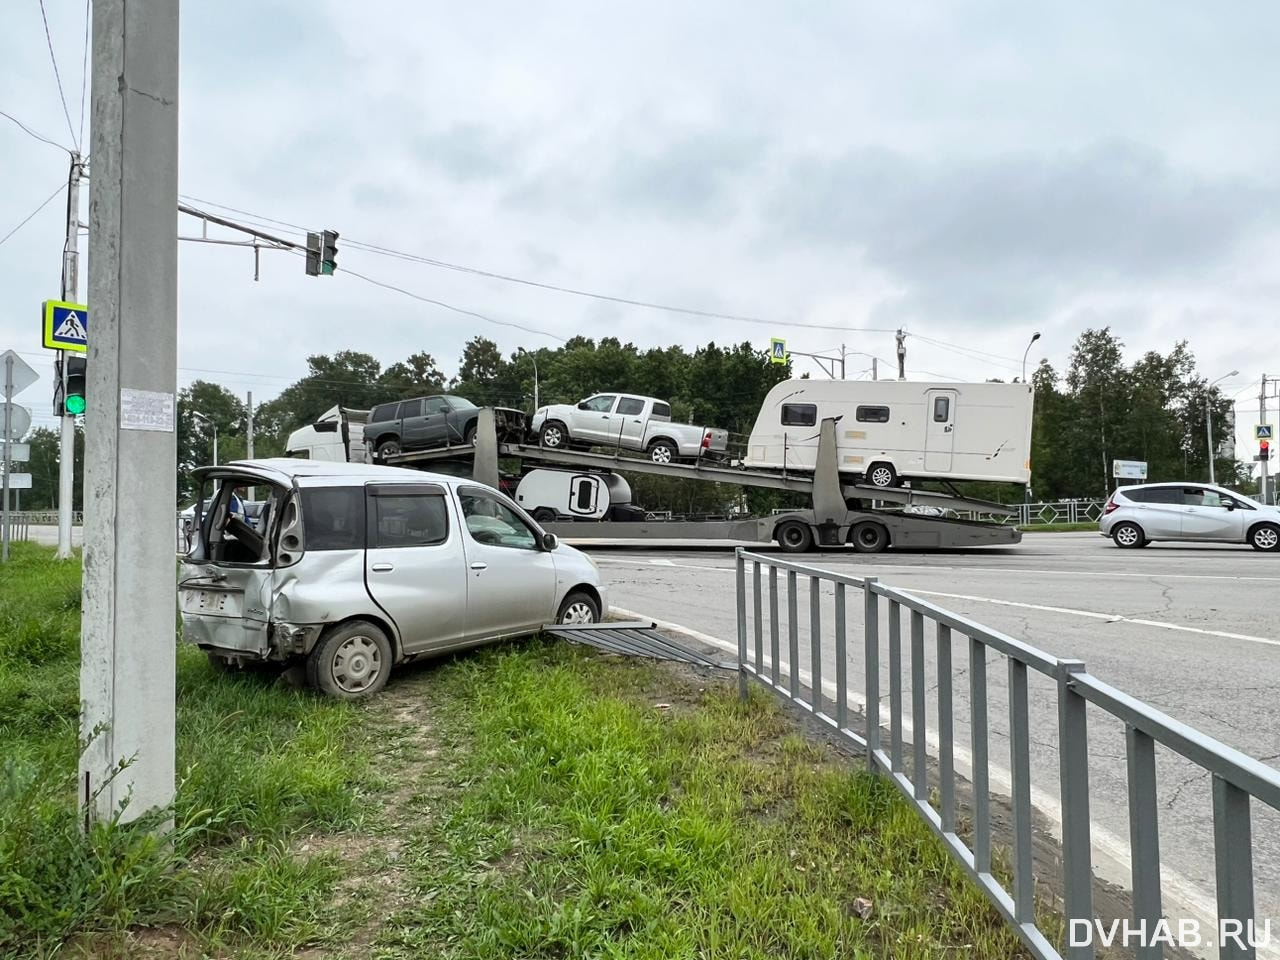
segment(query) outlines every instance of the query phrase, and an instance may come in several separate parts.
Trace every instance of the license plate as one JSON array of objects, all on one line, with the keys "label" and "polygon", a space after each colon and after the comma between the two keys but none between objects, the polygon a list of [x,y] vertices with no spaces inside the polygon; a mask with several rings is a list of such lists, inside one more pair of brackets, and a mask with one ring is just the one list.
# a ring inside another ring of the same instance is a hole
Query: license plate
[{"label": "license plate", "polygon": [[186,596],[185,611],[191,613],[200,613],[230,615],[237,615],[239,611],[239,602],[240,594],[226,591],[204,590],[188,590]]}]

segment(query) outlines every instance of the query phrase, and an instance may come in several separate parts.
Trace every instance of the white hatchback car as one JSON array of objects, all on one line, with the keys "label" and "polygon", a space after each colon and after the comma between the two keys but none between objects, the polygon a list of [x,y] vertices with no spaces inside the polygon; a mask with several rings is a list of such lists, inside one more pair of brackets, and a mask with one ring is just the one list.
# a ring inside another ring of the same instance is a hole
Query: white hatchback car
[{"label": "white hatchback car", "polygon": [[[303,660],[310,685],[331,696],[350,699],[371,695],[383,687],[393,663],[537,631],[548,623],[595,623],[607,609],[604,586],[594,562],[544,531],[504,494],[470,480],[397,468],[293,459],[238,461],[195,471],[208,512],[198,516],[191,547],[183,561],[180,590],[184,638],[206,650],[215,664],[225,666]],[[255,529],[229,510],[233,490],[253,486],[264,506]]]},{"label": "white hatchback car", "polygon": [[1118,488],[1106,504],[1099,531],[1123,548],[1141,548],[1153,541],[1194,541],[1249,544],[1258,550],[1273,551],[1280,549],[1280,510],[1214,485],[1183,483],[1157,483]]}]

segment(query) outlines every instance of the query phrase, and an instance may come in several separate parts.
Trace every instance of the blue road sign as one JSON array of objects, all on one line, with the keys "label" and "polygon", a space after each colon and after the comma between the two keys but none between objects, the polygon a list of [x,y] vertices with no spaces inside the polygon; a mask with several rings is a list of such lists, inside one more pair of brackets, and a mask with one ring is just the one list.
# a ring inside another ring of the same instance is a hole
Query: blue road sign
[{"label": "blue road sign", "polygon": [[89,319],[88,306],[57,301],[46,301],[43,306],[43,344],[46,348],[78,352],[87,352],[87,342]]}]

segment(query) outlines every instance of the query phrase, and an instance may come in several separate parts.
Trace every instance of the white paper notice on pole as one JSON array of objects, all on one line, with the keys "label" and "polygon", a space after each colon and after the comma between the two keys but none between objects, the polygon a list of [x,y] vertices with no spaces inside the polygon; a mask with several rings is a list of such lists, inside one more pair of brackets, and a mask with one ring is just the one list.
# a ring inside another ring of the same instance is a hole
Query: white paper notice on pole
[{"label": "white paper notice on pole", "polygon": [[175,397],[173,393],[141,390],[122,387],[120,391],[120,429],[165,432],[173,432],[175,428]]}]

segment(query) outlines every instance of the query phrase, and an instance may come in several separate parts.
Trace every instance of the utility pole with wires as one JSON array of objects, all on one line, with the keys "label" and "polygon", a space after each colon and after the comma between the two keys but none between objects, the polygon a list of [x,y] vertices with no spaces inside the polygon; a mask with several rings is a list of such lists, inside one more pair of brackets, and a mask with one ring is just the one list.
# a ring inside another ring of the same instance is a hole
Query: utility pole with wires
[{"label": "utility pole with wires", "polygon": [[[59,351],[58,358],[59,394],[63,399],[63,406],[58,412],[60,419],[60,436],[57,559],[65,560],[72,557],[72,525],[74,502],[75,425],[76,417],[65,409],[67,391],[68,351]],[[71,153],[67,206],[66,229],[62,268],[61,295],[63,302],[78,303],[78,243],[80,227],[80,185],[84,177],[84,162],[78,150]]]},{"label": "utility pole with wires", "polygon": [[[1268,443],[1267,454],[1259,456],[1260,468],[1259,491],[1259,501],[1264,504],[1269,503],[1268,496],[1269,492],[1268,475],[1269,471],[1268,459],[1270,451],[1270,446]],[[1267,386],[1267,378],[1264,373],[1262,376],[1259,400],[1259,424],[1267,424],[1266,390]]]},{"label": "utility pole with wires", "polygon": [[906,333],[901,327],[896,332],[898,368],[898,380],[905,380],[905,367],[906,347],[905,343]]},{"label": "utility pole with wires", "polygon": [[246,449],[247,459],[254,459],[254,415],[253,396],[252,391],[247,391],[247,416]]}]

